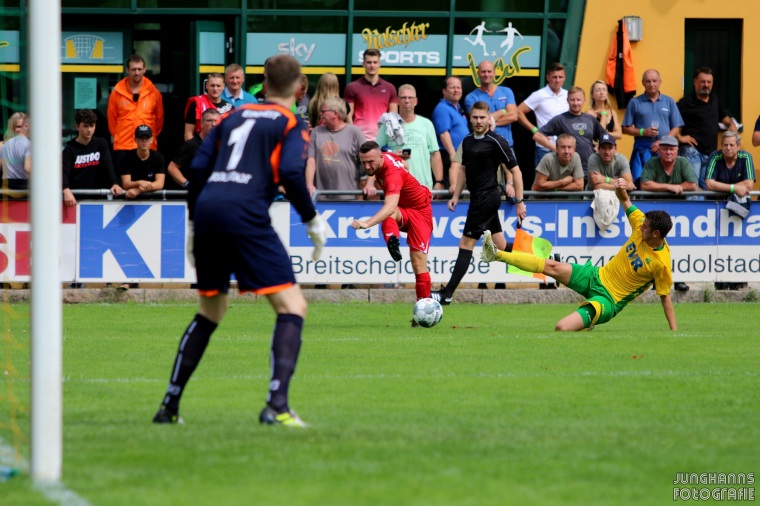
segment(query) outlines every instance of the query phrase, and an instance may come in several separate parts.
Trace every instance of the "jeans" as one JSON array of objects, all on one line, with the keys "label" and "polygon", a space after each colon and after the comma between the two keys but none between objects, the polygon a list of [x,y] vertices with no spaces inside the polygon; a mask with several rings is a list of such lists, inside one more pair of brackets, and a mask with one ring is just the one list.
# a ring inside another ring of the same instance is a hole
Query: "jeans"
[{"label": "jeans", "polygon": [[[679,155],[685,157],[689,162],[696,178],[698,181],[698,188],[702,190],[706,190],[705,180],[706,172],[709,159],[709,155],[702,154],[693,146],[688,145],[680,148],[679,151]],[[691,196],[686,200],[704,200],[704,196]]]},{"label": "jeans", "polygon": [[551,150],[547,149],[542,146],[536,144],[535,149],[535,166],[538,166],[539,163],[543,157],[547,154],[551,152]]}]

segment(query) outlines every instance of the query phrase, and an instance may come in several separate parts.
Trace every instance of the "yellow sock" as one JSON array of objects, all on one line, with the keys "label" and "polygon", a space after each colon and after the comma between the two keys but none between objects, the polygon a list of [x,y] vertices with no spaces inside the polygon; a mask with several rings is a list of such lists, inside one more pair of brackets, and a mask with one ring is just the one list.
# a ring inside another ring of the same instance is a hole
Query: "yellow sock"
[{"label": "yellow sock", "polygon": [[512,265],[527,272],[542,273],[545,267],[545,259],[523,252],[513,252],[509,253],[504,251],[500,251],[495,255],[495,260]]}]

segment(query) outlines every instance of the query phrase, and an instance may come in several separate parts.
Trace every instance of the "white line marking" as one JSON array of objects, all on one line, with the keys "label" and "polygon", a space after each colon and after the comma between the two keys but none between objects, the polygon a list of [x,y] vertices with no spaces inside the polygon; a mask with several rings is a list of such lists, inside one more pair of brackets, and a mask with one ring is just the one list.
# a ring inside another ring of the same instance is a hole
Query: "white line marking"
[{"label": "white line marking", "polygon": [[[34,485],[34,489],[44,495],[47,499],[56,503],[62,506],[90,506],[90,503],[73,491],[67,488],[63,482],[53,483],[43,483],[41,482]],[[29,472],[29,465],[23,457],[18,461],[16,460],[15,451],[11,446],[6,444],[4,440],[0,437],[0,465],[13,467],[24,473]]]}]

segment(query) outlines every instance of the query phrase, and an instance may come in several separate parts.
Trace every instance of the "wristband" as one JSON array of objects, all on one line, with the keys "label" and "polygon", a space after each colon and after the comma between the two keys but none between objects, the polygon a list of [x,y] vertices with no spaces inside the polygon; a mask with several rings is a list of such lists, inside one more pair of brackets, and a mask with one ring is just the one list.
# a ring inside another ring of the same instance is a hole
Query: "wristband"
[{"label": "wristband", "polygon": [[531,129],[531,133],[535,134],[538,130],[538,127],[534,126],[532,130]]},{"label": "wristband", "polygon": [[730,187],[730,193],[733,194],[734,192],[735,187],[734,184],[731,184]]},{"label": "wristband", "polygon": [[644,136],[643,131],[644,133],[644,129],[642,128],[640,128],[639,132],[640,136],[644,137],[642,136]]},{"label": "wristband", "polygon": [[607,184],[610,183],[610,177],[606,177],[606,181],[605,181]]},{"label": "wristband", "polygon": [[508,113],[507,109],[506,108],[502,109],[504,110],[504,114],[507,115]]}]

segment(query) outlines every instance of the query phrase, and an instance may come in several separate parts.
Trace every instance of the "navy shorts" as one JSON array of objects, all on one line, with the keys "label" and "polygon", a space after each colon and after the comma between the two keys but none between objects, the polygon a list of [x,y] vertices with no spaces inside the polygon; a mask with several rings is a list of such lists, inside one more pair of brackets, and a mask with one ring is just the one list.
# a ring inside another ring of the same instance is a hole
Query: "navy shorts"
[{"label": "navy shorts", "polygon": [[481,192],[477,194],[477,202],[471,202],[469,207],[463,232],[464,236],[476,239],[480,238],[485,230],[489,230],[494,234],[502,232],[501,223],[498,214],[501,204],[501,193],[498,187],[491,190]]},{"label": "navy shorts", "polygon": [[289,256],[273,228],[269,227],[250,235],[242,235],[219,233],[197,234],[194,239],[194,252],[196,264],[198,290],[203,295],[210,296],[228,292],[231,275],[234,274],[241,292],[253,292],[259,294],[266,294],[278,292],[296,283]]}]

